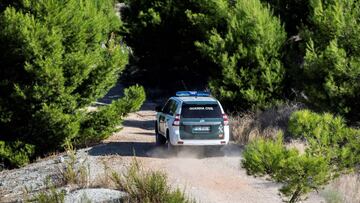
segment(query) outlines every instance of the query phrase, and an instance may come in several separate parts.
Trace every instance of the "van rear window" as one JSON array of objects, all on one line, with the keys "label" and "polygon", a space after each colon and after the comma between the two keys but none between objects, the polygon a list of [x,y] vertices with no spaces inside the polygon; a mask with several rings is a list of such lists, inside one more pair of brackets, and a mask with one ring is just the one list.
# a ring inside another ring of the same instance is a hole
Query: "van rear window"
[{"label": "van rear window", "polygon": [[182,105],[181,116],[185,118],[217,118],[222,116],[221,110],[218,104],[186,104],[186,103]]}]

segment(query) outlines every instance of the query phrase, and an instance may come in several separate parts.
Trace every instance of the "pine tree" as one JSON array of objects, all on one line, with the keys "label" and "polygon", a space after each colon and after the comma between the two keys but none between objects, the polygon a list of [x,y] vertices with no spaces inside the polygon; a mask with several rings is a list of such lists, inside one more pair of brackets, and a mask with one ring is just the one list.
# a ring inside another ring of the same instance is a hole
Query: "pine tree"
[{"label": "pine tree", "polygon": [[360,40],[359,36],[360,26],[360,5],[357,0],[341,1],[336,0],[332,1],[326,0],[310,0],[310,19],[311,23],[302,33],[303,38],[307,40],[307,46],[303,74],[302,82],[304,85],[304,91],[307,98],[307,102],[318,109],[343,114],[349,119],[354,120],[360,120],[360,115],[359,105],[360,97],[360,84],[359,80],[360,76]]},{"label": "pine tree", "polygon": [[274,17],[269,7],[261,4],[260,0],[238,0],[233,4],[226,1],[222,1],[227,11],[225,18],[226,20],[226,27],[224,31],[214,30],[210,33],[206,42],[198,42],[197,45],[202,53],[220,68],[220,74],[210,81],[210,87],[213,93],[229,106],[232,105],[243,108],[254,107],[264,107],[274,103],[281,99],[282,83],[284,74],[284,70],[280,58],[280,49],[286,38],[286,33],[278,18]]},{"label": "pine tree", "polygon": [[127,63],[127,48],[124,44],[120,43],[121,37],[114,33],[120,29],[121,22],[115,14],[112,0],[98,0],[94,1],[80,0],[68,0],[64,1],[50,0],[17,0],[13,1],[2,1],[0,5],[0,125],[0,139],[9,143],[18,141],[36,146],[36,153],[41,154],[60,148],[65,141],[70,141],[79,135],[80,125],[85,114],[84,107],[104,96],[115,83]]}]

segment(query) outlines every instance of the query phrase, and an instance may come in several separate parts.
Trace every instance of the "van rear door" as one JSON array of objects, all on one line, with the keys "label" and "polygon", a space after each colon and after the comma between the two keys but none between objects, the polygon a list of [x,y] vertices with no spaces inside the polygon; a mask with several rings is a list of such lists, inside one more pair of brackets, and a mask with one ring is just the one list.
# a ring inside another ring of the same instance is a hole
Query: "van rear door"
[{"label": "van rear door", "polygon": [[185,140],[188,139],[195,139],[199,140],[210,139],[223,139],[224,133],[224,129],[222,113],[221,108],[217,102],[198,103],[193,102],[189,103],[182,103],[180,122],[180,138]]}]

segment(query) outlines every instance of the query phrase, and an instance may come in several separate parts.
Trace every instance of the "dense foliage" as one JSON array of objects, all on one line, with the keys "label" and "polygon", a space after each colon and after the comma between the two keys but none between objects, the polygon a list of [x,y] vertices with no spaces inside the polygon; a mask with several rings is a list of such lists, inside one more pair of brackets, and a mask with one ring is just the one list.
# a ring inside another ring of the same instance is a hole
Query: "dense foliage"
[{"label": "dense foliage", "polygon": [[127,113],[139,110],[141,106],[145,100],[145,92],[143,88],[139,86],[133,86],[124,90],[124,97],[113,102],[108,106],[103,106],[98,108],[98,111],[94,111],[87,114],[81,123],[79,135],[75,137],[75,144],[79,146],[87,145],[98,142],[109,137],[111,133],[116,131],[118,126],[121,124],[122,120]]},{"label": "dense foliage", "polygon": [[4,161],[4,166],[0,166],[2,167],[7,166],[5,167],[10,167],[23,166],[27,164],[30,161],[29,158],[34,152],[34,146],[29,144],[25,144],[20,141],[10,142],[8,142],[0,141],[0,163]]},{"label": "dense foliage", "polygon": [[360,111],[358,107],[360,99],[360,85],[359,81],[360,75],[360,39],[358,34],[360,30],[360,4],[358,0],[339,1],[311,0],[310,3],[311,13],[310,18],[311,26],[307,26],[302,35],[308,40],[303,72],[304,76],[303,80],[305,93],[308,98],[308,102],[318,109],[328,111],[332,111],[343,115],[352,120],[359,120]]},{"label": "dense foliage", "polygon": [[350,121],[358,121],[360,115],[357,109],[359,98],[358,37],[359,2],[355,0],[348,1],[310,0],[272,0],[230,1],[226,0],[192,1],[127,0],[122,13],[125,24],[126,42],[131,45],[134,52],[128,69],[131,74],[141,77],[142,83],[171,84],[178,89],[184,88],[182,80],[192,88],[203,88],[204,85],[193,85],[197,82],[207,83],[213,92],[225,105],[230,110],[246,110],[250,107],[266,107],[285,100],[300,100],[316,110],[327,111],[340,114]]},{"label": "dense foliage", "polygon": [[[13,1],[2,1],[0,6],[0,119],[1,143],[7,143],[1,145],[1,158],[16,165],[23,165],[23,161],[18,162],[10,147],[21,156],[27,156],[33,153],[40,155],[61,148],[65,142],[74,140],[83,131],[84,123],[89,123],[89,117],[103,118],[107,113],[102,115],[94,114],[86,115],[85,107],[105,95],[110,88],[114,85],[128,60],[127,46],[119,43],[120,37],[113,33],[121,27],[121,22],[115,14],[112,0],[91,1],[79,0],[53,1],[40,0],[17,0]],[[134,89],[128,92],[137,92],[125,99],[128,105],[128,100],[135,99],[135,107],[122,105],[116,112],[124,113],[138,108],[139,102],[143,100],[143,92]],[[106,106],[100,112],[109,111]],[[141,100],[132,97],[141,96]],[[109,109],[113,109],[115,105],[110,105]]]},{"label": "dense foliage", "polygon": [[[166,85],[167,89],[172,88],[192,88],[198,86],[205,86],[212,64],[205,60],[201,59],[200,53],[195,49],[194,41],[204,39],[206,30],[202,27],[206,25],[199,26],[191,21],[188,17],[188,13],[193,10],[205,10],[206,13],[214,14],[213,20],[217,18],[216,11],[209,10],[214,8],[215,4],[208,9],[208,2],[204,0],[126,0],[126,7],[121,11],[125,26],[122,31],[126,33],[124,38],[133,51],[133,54],[130,61],[125,80],[130,82],[139,81],[144,84],[159,86]],[[207,22],[210,24],[217,24],[214,22]]]},{"label": "dense foliage", "polygon": [[286,38],[286,34],[280,22],[280,20],[273,16],[269,8],[261,4],[260,0],[238,0],[234,5],[228,4],[226,8],[228,11],[226,15],[226,29],[223,33],[213,30],[204,43],[196,43],[203,54],[220,67],[221,71],[220,75],[210,81],[210,87],[213,93],[224,102],[241,104],[241,108],[256,107],[264,107],[277,101],[281,96],[284,71],[280,58],[280,49]]},{"label": "dense foliage", "polygon": [[284,144],[281,135],[276,141],[261,139],[254,141],[246,147],[244,154],[243,166],[249,174],[262,176],[267,174],[274,180],[283,184],[280,192],[286,197],[289,202],[296,202],[304,198],[307,192],[319,189],[339,174],[350,171],[357,168],[360,162],[360,130],[347,127],[343,118],[334,116],[330,114],[320,114],[314,113],[308,110],[301,110],[292,114],[289,123],[289,133],[295,138],[306,140],[306,149],[302,155],[297,149],[289,149]]},{"label": "dense foliage", "polygon": [[313,156],[321,156],[326,158],[331,165],[335,167],[334,170],[354,168],[360,163],[360,130],[347,127],[344,119],[339,116],[333,116],[332,114],[326,113],[319,115],[308,110],[304,110],[293,113],[289,122],[289,131],[293,136],[295,138],[305,139],[308,144],[307,153]]}]

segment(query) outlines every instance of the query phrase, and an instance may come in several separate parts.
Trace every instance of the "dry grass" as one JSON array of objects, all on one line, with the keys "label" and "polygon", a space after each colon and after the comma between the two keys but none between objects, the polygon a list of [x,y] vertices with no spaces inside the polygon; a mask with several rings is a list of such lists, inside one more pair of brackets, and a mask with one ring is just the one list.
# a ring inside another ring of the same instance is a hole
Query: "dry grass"
[{"label": "dry grass", "polygon": [[58,173],[56,176],[55,180],[57,186],[70,185],[74,186],[78,188],[84,188],[89,186],[90,175],[89,172],[89,165],[86,165],[86,160],[79,160],[78,162],[78,158],[76,154],[76,150],[71,146],[73,145],[68,145],[66,149],[68,159],[64,161],[65,164],[60,167],[59,168]]},{"label": "dry grass", "polygon": [[150,202],[163,203],[173,202],[180,203],[192,203],[196,201],[191,200],[186,196],[184,191],[182,191],[178,188],[172,188],[168,182],[167,176],[164,172],[158,171],[145,170],[141,164],[134,158],[131,164],[127,169],[125,173],[119,174],[115,172],[112,173],[112,178],[116,185],[118,189],[126,192],[129,196],[129,202],[137,202],[152,203]]},{"label": "dry grass", "polygon": [[360,201],[360,174],[347,174],[349,175],[344,175],[336,179],[325,188],[321,193],[321,195],[325,198],[326,202],[331,203],[345,202],[348,203],[359,203]]},{"label": "dry grass", "polygon": [[104,173],[99,175],[90,183],[90,187],[95,188],[110,188],[115,189],[116,187],[116,186],[112,178],[112,176],[113,170],[109,167],[105,161],[103,161]]},{"label": "dry grass", "polygon": [[300,153],[300,154],[304,154],[305,152],[305,150],[307,146],[305,142],[300,140],[290,140],[287,144],[286,142],[286,147],[289,149],[293,148],[297,149]]},{"label": "dry grass", "polygon": [[291,113],[302,108],[302,104],[284,104],[284,105],[271,108],[257,113],[249,112],[230,116],[230,129],[232,138],[239,144],[246,144],[253,139],[258,137],[275,138],[281,130],[284,134],[287,129],[289,118]]}]

